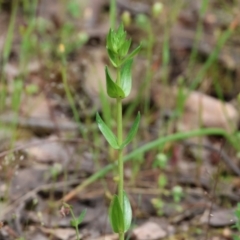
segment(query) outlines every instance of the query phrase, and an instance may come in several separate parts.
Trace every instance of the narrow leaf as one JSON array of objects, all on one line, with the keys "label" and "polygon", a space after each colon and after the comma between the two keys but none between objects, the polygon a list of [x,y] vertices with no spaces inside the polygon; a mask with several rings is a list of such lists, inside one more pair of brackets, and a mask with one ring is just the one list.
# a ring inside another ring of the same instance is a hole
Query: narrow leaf
[{"label": "narrow leaf", "polygon": [[123,91],[112,79],[110,75],[107,66],[105,69],[106,78],[107,92],[109,97],[114,98],[124,98],[125,96],[124,92]]},{"label": "narrow leaf", "polygon": [[124,226],[124,232],[128,231],[131,225],[132,219],[132,211],[130,202],[125,192],[124,191],[123,200],[123,205],[124,209],[123,210]]},{"label": "narrow leaf", "polygon": [[121,71],[121,87],[125,95],[126,98],[129,94],[131,90],[132,84],[131,67],[132,67],[133,59],[128,59],[130,60],[126,61],[124,65],[122,66]]},{"label": "narrow leaf", "polygon": [[117,194],[116,196],[115,194],[111,202],[109,210],[109,215],[110,221],[112,228],[115,233],[120,233],[124,232],[125,227],[124,226],[123,214]]},{"label": "narrow leaf", "polygon": [[118,67],[119,65],[119,61],[116,55],[111,49],[107,48],[109,58],[114,67]]},{"label": "narrow leaf", "polygon": [[122,23],[121,23],[116,33],[116,40],[118,48],[119,51],[121,48],[121,47],[126,40],[126,30],[125,32],[124,27]]},{"label": "narrow leaf", "polygon": [[105,138],[111,146],[111,147],[115,149],[119,149],[119,147],[117,139],[113,132],[112,132],[104,122],[98,113],[96,115],[96,121],[98,125],[98,127],[104,136]]},{"label": "narrow leaf", "polygon": [[123,148],[130,143],[136,134],[139,126],[140,118],[140,112],[138,112],[138,114],[128,134],[126,138],[122,144],[121,146],[121,150]]},{"label": "narrow leaf", "polygon": [[81,224],[86,214],[87,210],[85,208],[81,213],[77,219],[78,226],[80,224]]},{"label": "narrow leaf", "polygon": [[141,45],[140,45],[132,51],[124,60],[122,63],[124,63],[128,60],[132,58],[140,51],[141,47]]},{"label": "narrow leaf", "polygon": [[131,39],[124,41],[119,51],[119,54],[123,57],[125,57],[127,54],[129,50],[131,43]]},{"label": "narrow leaf", "polygon": [[107,36],[107,48],[112,50],[113,49],[112,42],[112,34],[113,30],[111,29],[110,29]]}]

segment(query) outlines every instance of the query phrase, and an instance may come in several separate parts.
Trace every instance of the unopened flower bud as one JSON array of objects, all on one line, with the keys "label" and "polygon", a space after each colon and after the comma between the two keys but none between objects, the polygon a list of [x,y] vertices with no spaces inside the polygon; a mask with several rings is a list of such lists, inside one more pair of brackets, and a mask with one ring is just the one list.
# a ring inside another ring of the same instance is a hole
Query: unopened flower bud
[{"label": "unopened flower bud", "polygon": [[152,14],[154,18],[157,18],[162,11],[163,7],[163,4],[161,2],[157,2],[153,5],[152,10]]},{"label": "unopened flower bud", "polygon": [[128,27],[131,23],[131,16],[129,12],[130,11],[124,11],[121,17],[122,19],[122,23],[123,21],[124,26]]}]

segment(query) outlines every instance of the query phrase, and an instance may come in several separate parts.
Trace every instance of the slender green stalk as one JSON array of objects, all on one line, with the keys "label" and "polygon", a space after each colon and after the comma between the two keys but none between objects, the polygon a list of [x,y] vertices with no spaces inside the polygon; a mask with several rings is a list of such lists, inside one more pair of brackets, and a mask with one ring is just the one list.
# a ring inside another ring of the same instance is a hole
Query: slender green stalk
[{"label": "slender green stalk", "polygon": [[233,32],[233,30],[230,26],[219,38],[216,46],[211,53],[208,58],[204,65],[201,69],[197,74],[196,77],[192,83],[190,87],[190,90],[192,90],[196,89],[199,84],[200,84],[208,69],[214,64],[217,59],[219,55],[219,53],[223,46],[232,34]]},{"label": "slender green stalk", "polygon": [[169,37],[169,31],[170,27],[168,25],[166,28],[165,26],[164,33],[163,44],[162,53],[163,69],[163,73],[164,73],[163,78],[163,82],[166,86],[168,82],[169,70],[170,54]]},{"label": "slender green stalk", "polygon": [[[231,135],[226,132],[225,130],[217,128],[210,128],[206,129],[199,129],[187,132],[182,132],[166,136],[167,137],[162,137],[152,141],[124,156],[123,159],[124,163],[125,163],[131,160],[137,160],[136,156],[137,156],[150,150],[156,148],[158,148],[169,142],[173,142],[182,140],[194,137],[206,136],[211,135],[216,135],[221,136],[227,139],[230,144],[236,149],[240,148],[239,147],[237,142],[232,139]],[[80,192],[89,185],[101,178],[105,176],[108,172],[112,171],[116,166],[116,162],[108,165],[88,178],[84,181],[71,192],[67,195],[64,197],[63,201],[68,201],[72,198],[78,193]]]},{"label": "slender green stalk", "polygon": [[[144,115],[147,116],[148,116],[150,105],[150,85],[152,78],[153,73],[151,68],[152,66],[153,47],[155,39],[154,38],[153,30],[151,25],[149,21],[147,24],[148,39],[147,54],[147,62],[148,60],[146,74],[144,84],[144,88],[146,92],[146,96],[144,106]],[[141,97],[143,95],[140,95],[140,99]]]},{"label": "slender green stalk", "polygon": [[[123,153],[122,149],[119,149],[118,152],[118,157],[119,175],[119,189],[118,194],[119,192],[119,198],[121,206],[122,206],[123,200],[123,167],[123,163],[122,156],[123,158]],[[117,130],[118,134],[117,134],[119,146],[120,145],[122,144],[122,104],[121,99],[117,99]]]},{"label": "slender green stalk", "polygon": [[[118,172],[119,176],[118,189],[118,195],[120,203],[121,208],[123,209],[123,198],[124,180],[124,176],[123,151],[124,150],[120,149],[118,151]],[[117,108],[117,134],[118,144],[121,145],[123,140],[123,129],[122,124],[122,102],[121,98],[117,98],[116,100]],[[118,66],[117,71],[117,78],[116,82],[120,87],[121,83],[120,68]],[[124,233],[119,233],[119,238],[120,240],[124,240]]]},{"label": "slender green stalk", "polygon": [[7,34],[4,45],[3,52],[3,66],[5,65],[8,60],[11,50],[13,38],[15,24],[17,12],[19,1],[17,0],[13,1],[12,2],[12,9],[10,21],[8,29]]},{"label": "slender green stalk", "polygon": [[200,17],[197,23],[197,28],[195,37],[192,50],[190,56],[189,64],[188,68],[191,69],[192,69],[192,66],[197,56],[198,52],[198,45],[203,34],[203,19],[204,15],[206,12],[208,4],[208,0],[203,0],[201,4],[200,13],[199,17]]},{"label": "slender green stalk", "polygon": [[115,29],[116,23],[116,0],[111,0],[110,3],[110,24],[112,29]]},{"label": "slender green stalk", "polygon": [[[75,227],[75,228],[77,239],[78,240],[80,240],[80,235],[79,231],[78,226],[76,223],[74,227]],[[71,207],[69,207],[69,210],[73,220],[76,222],[77,220],[73,212]]]}]

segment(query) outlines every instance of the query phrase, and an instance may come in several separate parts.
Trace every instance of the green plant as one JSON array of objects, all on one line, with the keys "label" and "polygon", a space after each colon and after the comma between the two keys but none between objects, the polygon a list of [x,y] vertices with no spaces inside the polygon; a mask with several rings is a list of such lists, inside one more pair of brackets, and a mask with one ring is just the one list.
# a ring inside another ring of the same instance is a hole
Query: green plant
[{"label": "green plant", "polygon": [[18,5],[18,1],[12,1],[12,9],[10,21],[8,28],[7,34],[6,37],[4,44],[2,56],[2,66],[5,66],[9,58],[11,52],[13,39],[14,34],[14,30],[16,19],[17,12],[19,4]]},{"label": "green plant", "polygon": [[163,211],[164,205],[165,204],[163,200],[160,198],[153,198],[151,201],[152,205],[153,205],[157,212],[158,216],[162,216],[163,215]]},{"label": "green plant", "polygon": [[163,170],[165,170],[167,166],[168,160],[167,156],[165,154],[161,153],[157,154],[156,158],[153,164],[153,168],[158,168],[156,167],[160,168],[161,171],[159,176],[158,179],[158,185],[161,190],[165,188],[168,182],[167,176],[166,175]]},{"label": "green plant", "polygon": [[78,1],[74,0],[70,1],[68,1],[67,4],[67,9],[70,15],[74,18],[78,18],[80,15],[81,14],[79,5]]},{"label": "green plant", "polygon": [[[187,132],[181,132],[165,136],[152,141],[134,150],[128,154],[123,157],[123,161],[126,162],[132,161],[136,161],[139,154],[142,154],[155,148],[158,148],[165,145],[167,143],[174,142],[186,139],[193,137],[198,137],[211,135],[220,136],[226,138],[228,142],[232,145],[234,149],[239,151],[239,145],[237,139],[237,135],[232,133],[230,134],[225,131],[225,130],[217,128],[206,128],[208,129],[200,128],[202,129],[198,129]],[[108,172],[112,171],[116,166],[116,163],[111,163],[104,167],[99,171],[92,175],[88,178],[85,180],[74,189],[66,195],[64,196],[63,201],[68,201],[73,198],[73,197],[84,189],[89,185],[101,178],[105,176]]]},{"label": "green plant", "polygon": [[[236,229],[237,229],[237,230],[240,234],[240,203],[238,203],[237,208],[235,211],[235,215],[237,219],[237,220],[234,226],[232,227]],[[240,236],[236,235],[235,234],[233,239],[236,240],[240,240]]]},{"label": "green plant", "polygon": [[183,190],[181,186],[174,186],[172,190],[172,192],[173,198],[175,203],[179,203],[181,200],[183,196]]},{"label": "green plant", "polygon": [[131,75],[131,69],[133,61],[133,57],[139,52],[140,46],[128,54],[131,43],[131,40],[126,39],[126,34],[122,23],[117,30],[110,29],[107,38],[107,50],[110,61],[116,70],[117,76],[116,81],[114,81],[110,74],[108,67],[105,68],[107,92],[108,96],[116,99],[117,118],[116,116],[117,124],[117,136],[115,135],[102,119],[97,112],[96,119],[97,123],[100,130],[111,147],[118,151],[118,195],[114,195],[110,205],[109,212],[110,221],[113,231],[119,234],[119,239],[124,240],[124,233],[130,228],[132,217],[132,212],[129,200],[124,190],[124,179],[123,172],[124,168],[123,163],[123,150],[133,139],[138,129],[140,118],[140,113],[138,113],[136,118],[125,140],[123,140],[122,111],[122,99],[126,98],[130,94],[132,82]]},{"label": "green plant", "polygon": [[74,227],[76,232],[77,240],[80,240],[80,236],[79,232],[78,225],[81,224],[86,214],[86,209],[83,210],[80,215],[76,218],[76,217],[72,209],[72,206],[66,203],[62,203],[62,206],[60,210],[60,214],[64,217],[70,213],[72,218],[70,222],[72,226],[73,227]]}]

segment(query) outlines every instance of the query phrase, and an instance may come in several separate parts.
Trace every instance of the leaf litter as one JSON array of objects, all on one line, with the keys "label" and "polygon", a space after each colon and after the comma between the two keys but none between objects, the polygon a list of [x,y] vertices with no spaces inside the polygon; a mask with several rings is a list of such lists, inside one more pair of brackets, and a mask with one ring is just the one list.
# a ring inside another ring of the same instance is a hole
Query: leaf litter
[{"label": "leaf litter", "polygon": [[[15,78],[23,77],[19,63],[20,55],[21,32],[15,32],[9,60],[3,71],[6,77],[6,108],[0,113],[1,131],[0,177],[1,213],[0,238],[5,239],[59,239],[68,240],[75,239],[69,216],[62,218],[59,213],[61,199],[85,179],[115,158],[114,153],[108,152],[102,140],[94,145],[94,136],[93,113],[102,109],[104,102],[99,102],[99,83],[105,90],[104,69],[106,63],[105,36],[108,31],[108,1],[79,1],[85,18],[77,21],[67,12],[60,1],[44,1],[37,6],[38,18],[46,27],[33,32],[41,44],[41,31],[43,31],[50,47],[59,45],[63,27],[68,32],[69,40],[74,45],[74,40],[70,35],[86,32],[89,36],[88,41],[80,48],[69,50],[67,72],[70,88],[82,122],[89,132],[86,140],[79,132],[79,125],[75,122],[61,82],[61,65],[54,49],[40,51],[27,63],[23,91],[17,117],[11,105]],[[168,155],[168,164],[166,169],[151,169],[157,152],[149,153],[139,157],[138,171],[134,174],[133,165],[126,166],[131,170],[127,184],[127,190],[133,205],[134,223],[137,227],[130,233],[131,239],[179,239],[201,239],[208,231],[212,239],[222,239],[233,236],[231,226],[236,220],[234,212],[237,203],[240,199],[239,174],[221,160],[217,151],[221,145],[221,140],[217,136],[210,138],[192,139],[187,142],[170,144],[161,150]],[[178,102],[177,95],[179,88],[176,83],[183,76],[190,83],[198,69],[202,67],[215,46],[219,36],[213,32],[222,31],[234,22],[235,16],[221,9],[215,1],[210,1],[210,8],[203,19],[204,28],[200,41],[197,47],[198,61],[191,72],[188,68],[189,51],[193,48],[197,22],[200,17],[198,4],[187,5],[180,12],[179,17],[170,29],[170,43],[171,57],[169,75],[172,84],[167,87],[158,81],[163,75],[161,52],[153,51],[152,62],[153,77],[150,98],[153,109],[149,117],[152,123],[148,126],[140,126],[142,142],[156,138],[160,131],[164,131],[168,118],[172,116]],[[238,56],[239,36],[236,30],[221,50],[216,62],[221,66],[218,76],[209,68],[198,90],[190,92],[183,110],[183,116],[169,128],[172,132],[195,129],[200,125],[206,127],[217,127],[231,131],[239,126],[239,110],[236,103],[236,95],[240,91],[238,66],[240,61]],[[117,190],[112,180],[113,174],[109,174],[74,196],[69,202],[77,216],[84,208],[88,208],[86,217],[80,227],[81,239],[117,239],[111,232],[107,216],[107,207],[109,200],[109,192],[113,193]],[[125,103],[126,108],[137,98],[141,98],[138,105],[141,110],[147,95],[141,89],[144,83],[148,64],[147,56],[141,55],[136,59],[133,75],[133,92]],[[119,13],[128,10],[134,19],[139,12],[149,15],[152,1],[117,1]],[[5,8],[1,13],[0,34],[0,49],[1,55],[4,48],[11,6],[6,3]],[[171,187],[181,185],[184,190],[184,196],[178,204],[174,203],[171,193]],[[127,30],[138,43],[147,34],[135,24]],[[224,146],[223,155],[235,163],[234,168],[239,166],[237,157],[230,146]],[[159,49],[164,40],[159,31],[160,23],[153,27],[156,40],[154,48]],[[15,28],[19,28],[28,26],[20,5]],[[225,101],[217,99],[214,79],[219,79]],[[159,188],[158,177],[165,174],[169,177],[166,189]],[[216,189],[213,188],[220,165],[222,178],[218,180]],[[30,83],[37,86],[32,93],[27,90]],[[66,21],[72,24],[74,31],[66,25]],[[154,205],[152,199],[162,200]],[[163,15],[171,11],[171,5]],[[49,46],[40,45],[43,50]],[[206,146],[198,149],[195,145]],[[222,14],[228,17],[221,18]]]}]

